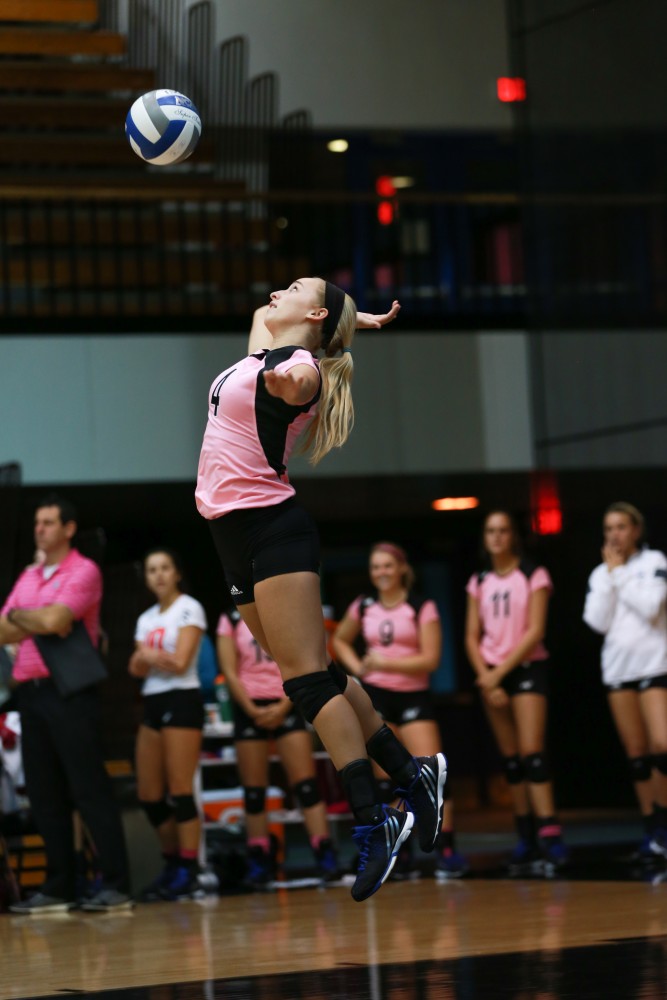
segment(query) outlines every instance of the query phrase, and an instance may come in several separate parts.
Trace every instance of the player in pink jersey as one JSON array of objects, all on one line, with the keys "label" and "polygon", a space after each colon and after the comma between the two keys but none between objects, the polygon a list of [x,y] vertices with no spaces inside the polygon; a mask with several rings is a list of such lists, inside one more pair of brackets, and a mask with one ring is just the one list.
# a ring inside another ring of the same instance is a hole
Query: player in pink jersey
[{"label": "player in pink jersey", "polygon": [[143,717],[136,738],[136,762],[138,799],[158,837],[164,861],[163,871],[142,893],[143,902],[195,898],[204,895],[198,881],[201,825],[193,790],[201,752],[204,710],[197,669],[198,651],[208,623],[200,602],[181,591],[182,572],[179,555],[167,549],[155,548],[144,559],[145,584],[158,601],[139,617],[135,630],[135,650],[129,660],[130,675],[142,679]]},{"label": "player in pink jersey", "polygon": [[237,611],[221,615],[217,629],[217,647],[219,663],[226,679],[233,702],[235,746],[239,772],[244,791],[249,870],[248,881],[256,887],[264,886],[275,878],[275,852],[271,844],[265,802],[269,776],[269,742],[273,741],[288,779],[295,800],[300,806],[317,866],[323,881],[330,882],[341,877],[337,857],[330,835],[325,806],[319,792],[311,737],[304,720],[284,693],[278,665],[265,653]]},{"label": "player in pink jersey", "polygon": [[52,494],[44,498],[35,512],[34,533],[36,548],[44,553],[44,559],[23,571],[0,611],[0,644],[19,644],[13,667],[17,707],[21,715],[23,761],[32,814],[45,845],[48,872],[42,889],[29,899],[11,905],[12,911],[27,914],[66,912],[78,904],[75,898],[77,870],[72,811],[77,808],[94,842],[103,881],[99,890],[79,903],[84,910],[105,912],[128,909],[132,904],[127,892],[128,872],[125,841],[118,805],[104,763],[104,753],[100,738],[100,697],[96,685],[65,697],[60,692],[32,636],[56,634],[67,638],[76,622],[82,621],[93,643],[97,643],[103,577],[97,565],[82,555],[71,545],[77,530],[77,511],[67,499]]},{"label": "player in pink jersey", "polygon": [[518,532],[512,516],[505,510],[488,513],[483,526],[483,546],[487,556],[484,568],[469,579],[465,641],[467,653],[482,694],[483,706],[503,758],[513,804],[519,840],[510,860],[510,874],[540,873],[550,875],[568,859],[556,817],[550,769],[545,750],[547,710],[547,652],[542,642],[546,627],[548,603],[553,584],[546,569],[531,564],[521,556]]},{"label": "player in pink jersey", "polygon": [[[433,755],[441,751],[440,736],[431,701],[429,687],[430,675],[439,665],[442,641],[440,617],[435,603],[431,600],[421,601],[412,594],[415,577],[404,550],[392,542],[380,542],[372,547],[368,573],[376,593],[374,597],[359,596],[348,608],[333,637],[333,648],[338,660],[361,682],[384,721],[400,738],[415,756]],[[451,799],[446,795],[442,825],[437,842],[436,878],[461,877],[467,870],[466,860],[455,850]],[[394,799],[393,784],[381,770],[376,768],[385,802]],[[395,877],[407,875],[412,864],[407,844]],[[363,656],[357,653],[354,644],[358,636],[362,637],[365,649]]]},{"label": "player in pink jersey", "polygon": [[[212,385],[196,490],[197,505],[209,523],[232,598],[255,638],[279,665],[285,693],[315,729],[340,774],[350,806],[359,824],[353,835],[360,846],[360,860],[352,897],[359,902],[374,893],[389,875],[400,847],[410,834],[416,815],[422,847],[431,850],[440,828],[446,765],[442,755],[416,760],[384,724],[367,695],[327,656],[320,593],[318,532],[311,518],[295,501],[286,470],[297,432],[308,429],[304,444],[315,464],[333,447],[343,446],[353,423],[351,345],[356,327],[379,328],[398,314],[398,303],[385,315],[358,314],[353,300],[336,286],[317,277],[305,277],[272,294],[269,306],[255,312],[247,357],[221,374]],[[382,766],[403,789],[411,810],[393,810],[380,803],[369,756]]]}]

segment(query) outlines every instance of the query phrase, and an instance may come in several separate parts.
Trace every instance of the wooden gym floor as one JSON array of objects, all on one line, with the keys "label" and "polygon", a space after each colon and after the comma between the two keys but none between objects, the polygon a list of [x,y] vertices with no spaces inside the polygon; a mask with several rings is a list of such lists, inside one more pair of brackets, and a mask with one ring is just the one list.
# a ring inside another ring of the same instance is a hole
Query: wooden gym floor
[{"label": "wooden gym floor", "polygon": [[258,894],[213,896],[199,902],[145,904],[123,914],[71,914],[37,917],[0,915],[0,999],[91,995],[108,1000],[275,1000],[348,1000],[565,1000],[663,1000],[667,995],[667,875],[665,866],[636,871],[628,863],[628,854],[617,843],[605,846],[575,846],[569,875],[553,880],[507,880],[492,854],[475,857],[470,878],[439,884],[425,871],[419,881],[389,882],[370,900],[357,905],[346,887],[294,889]]}]

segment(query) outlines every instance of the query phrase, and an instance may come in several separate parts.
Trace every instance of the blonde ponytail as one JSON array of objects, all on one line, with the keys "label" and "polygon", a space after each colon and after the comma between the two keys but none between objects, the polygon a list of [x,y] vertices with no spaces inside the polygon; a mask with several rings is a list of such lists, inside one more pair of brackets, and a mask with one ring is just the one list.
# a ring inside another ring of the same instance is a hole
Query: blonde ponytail
[{"label": "blonde ponytail", "polygon": [[333,447],[341,447],[349,437],[354,423],[354,411],[351,388],[354,366],[351,353],[347,350],[339,357],[334,357],[339,351],[350,347],[355,332],[357,312],[355,302],[346,294],[339,323],[326,349],[326,357],[321,360],[319,365],[322,382],[321,395],[316,414],[305,435],[300,451],[310,451],[309,464],[316,465]]}]

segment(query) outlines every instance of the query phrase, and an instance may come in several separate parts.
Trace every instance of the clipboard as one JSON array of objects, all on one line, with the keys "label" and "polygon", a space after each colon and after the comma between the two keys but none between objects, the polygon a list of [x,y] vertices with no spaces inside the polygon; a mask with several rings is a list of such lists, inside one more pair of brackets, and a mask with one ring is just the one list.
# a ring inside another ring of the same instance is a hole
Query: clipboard
[{"label": "clipboard", "polygon": [[94,646],[82,621],[75,621],[70,633],[64,638],[55,634],[41,635],[34,634],[32,637],[51,675],[60,695],[66,698],[94,686],[108,677],[108,671],[98,651]]}]

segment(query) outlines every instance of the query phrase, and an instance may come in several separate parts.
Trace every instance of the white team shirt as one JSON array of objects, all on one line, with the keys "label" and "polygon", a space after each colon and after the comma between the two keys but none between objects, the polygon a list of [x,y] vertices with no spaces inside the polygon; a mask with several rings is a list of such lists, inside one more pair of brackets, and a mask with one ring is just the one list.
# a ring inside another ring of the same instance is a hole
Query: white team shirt
[{"label": "white team shirt", "polygon": [[631,557],[626,564],[616,567],[610,572],[603,562],[590,575],[583,617],[585,622],[595,631],[605,635],[602,651],[602,674],[605,685],[612,685],[667,673],[667,559],[662,552],[646,548]]},{"label": "white team shirt", "polygon": [[[202,605],[188,594],[181,594],[166,611],[161,612],[158,604],[151,607],[138,618],[135,631],[135,640],[170,653],[175,652],[180,629],[185,626],[196,626],[204,632],[207,628],[207,619]],[[142,685],[142,695],[152,695],[175,689],[192,689],[200,686],[197,668],[200,643],[198,643],[189,666],[183,674],[176,674],[155,668],[151,668]]]}]

